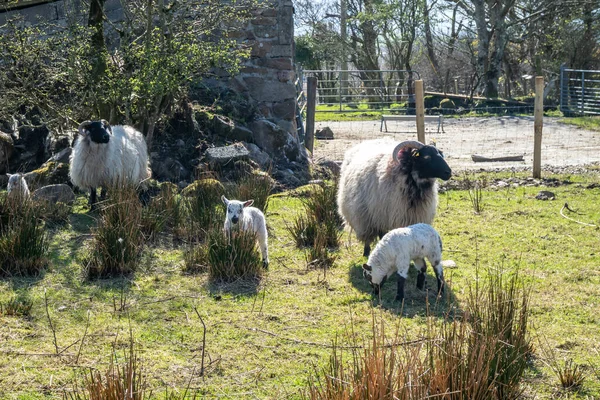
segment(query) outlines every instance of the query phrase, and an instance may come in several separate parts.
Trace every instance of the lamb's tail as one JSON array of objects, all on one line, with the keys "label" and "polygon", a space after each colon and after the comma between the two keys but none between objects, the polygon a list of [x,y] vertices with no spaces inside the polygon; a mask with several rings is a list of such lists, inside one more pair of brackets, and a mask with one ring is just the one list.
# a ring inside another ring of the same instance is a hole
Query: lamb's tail
[{"label": "lamb's tail", "polygon": [[442,267],[445,268],[456,268],[456,263],[452,260],[443,260],[441,263]]}]

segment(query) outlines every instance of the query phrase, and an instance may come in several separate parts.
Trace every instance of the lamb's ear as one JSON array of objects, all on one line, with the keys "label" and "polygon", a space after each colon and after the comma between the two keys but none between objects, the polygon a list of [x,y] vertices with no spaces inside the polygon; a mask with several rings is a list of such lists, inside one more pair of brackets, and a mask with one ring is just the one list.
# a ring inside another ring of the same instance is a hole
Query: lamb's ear
[{"label": "lamb's ear", "polygon": [[229,201],[223,194],[221,197],[222,202],[226,205],[228,205]]},{"label": "lamb's ear", "polygon": [[101,122],[105,129],[111,134],[112,134],[112,128],[108,121],[104,119],[101,119]]},{"label": "lamb's ear", "polygon": [[372,271],[372,267],[365,263],[364,263],[362,267],[365,270],[370,272]]},{"label": "lamb's ear", "polygon": [[252,205],[254,201],[252,198],[251,200],[247,200],[247,201],[243,203],[243,207],[246,208],[244,207],[248,207]]}]

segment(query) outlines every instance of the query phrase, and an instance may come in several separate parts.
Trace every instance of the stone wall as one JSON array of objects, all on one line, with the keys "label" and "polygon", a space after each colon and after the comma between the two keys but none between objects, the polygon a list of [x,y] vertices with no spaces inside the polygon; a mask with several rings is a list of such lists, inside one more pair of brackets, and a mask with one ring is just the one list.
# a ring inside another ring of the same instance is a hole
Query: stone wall
[{"label": "stone wall", "polygon": [[295,133],[296,129],[295,114],[295,104],[296,92],[294,83],[295,77],[293,65],[293,6],[291,0],[272,1],[256,11],[254,16],[245,28],[237,32],[238,39],[251,46],[251,58],[245,62],[239,75],[233,78],[232,87],[237,91],[246,95],[255,102],[261,115],[265,118],[271,120],[288,132]]}]

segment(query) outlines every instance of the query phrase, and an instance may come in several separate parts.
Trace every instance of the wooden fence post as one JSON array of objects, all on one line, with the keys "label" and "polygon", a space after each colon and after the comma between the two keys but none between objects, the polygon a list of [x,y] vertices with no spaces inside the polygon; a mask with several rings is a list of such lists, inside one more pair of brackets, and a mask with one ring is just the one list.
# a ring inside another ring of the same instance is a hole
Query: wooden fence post
[{"label": "wooden fence post", "polygon": [[535,92],[534,115],[534,142],[533,165],[533,178],[537,179],[541,178],[541,145],[542,139],[543,117],[543,104],[544,78],[541,76],[536,76],[535,81]]},{"label": "wooden fence post", "polygon": [[312,158],[314,143],[314,126],[316,103],[317,79],[316,77],[307,77],[307,112],[306,119],[305,146],[310,152]]},{"label": "wooden fence post", "polygon": [[423,80],[415,80],[415,89],[416,111],[416,122],[418,141],[425,144],[425,139],[424,116],[424,99]]}]

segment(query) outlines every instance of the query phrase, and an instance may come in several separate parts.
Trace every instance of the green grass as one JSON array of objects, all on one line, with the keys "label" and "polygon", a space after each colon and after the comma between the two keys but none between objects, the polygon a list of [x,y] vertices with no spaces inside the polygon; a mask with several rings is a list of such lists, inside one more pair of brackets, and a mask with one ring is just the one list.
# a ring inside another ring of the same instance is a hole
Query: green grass
[{"label": "green grass", "polygon": [[[482,188],[482,212],[475,214],[467,190],[452,190],[440,195],[435,225],[444,240],[445,258],[454,260],[459,267],[444,271],[448,285],[443,302],[436,304],[435,295],[416,291],[416,271],[408,275],[404,308],[393,302],[396,290],[395,279],[383,286],[382,303],[372,301],[369,284],[361,277],[362,245],[345,231],[333,266],[327,270],[307,268],[304,250],[297,249],[285,226],[303,209],[300,199],[291,193],[272,195],[268,210],[270,265],[260,282],[211,283],[207,273],[183,274],[185,244],[165,239],[147,246],[132,277],[89,281],[83,276],[81,264],[97,214],[86,214],[83,198],[78,199],[69,224],[50,231],[49,266],[45,273],[34,278],[18,277],[0,279],[0,303],[5,304],[15,298],[26,298],[33,303],[27,316],[0,315],[0,399],[62,399],[62,390],[72,388],[74,375],[81,377],[81,369],[91,367],[105,372],[116,347],[118,358],[128,349],[130,328],[154,398],[164,398],[165,387],[182,392],[188,386],[207,398],[300,398],[313,369],[326,366],[335,340],[339,347],[369,339],[374,312],[394,333],[396,325],[406,338],[417,337],[426,326],[426,299],[428,295],[431,314],[440,319],[451,302],[459,313],[476,281],[477,267],[517,269],[531,289],[531,320],[533,333],[542,333],[552,347],[581,367],[586,376],[579,390],[565,392],[537,349],[526,375],[525,392],[536,399],[565,398],[600,398],[600,382],[591,369],[600,365],[600,246],[600,229],[571,222],[559,215],[564,202],[580,213],[566,215],[585,223],[600,225],[600,190],[587,186],[600,183],[600,174],[554,177],[570,183],[556,187]],[[200,377],[203,327],[193,308],[197,308],[206,326],[205,375]],[[542,189],[552,190],[558,198],[554,201],[538,201],[533,197]],[[489,184],[514,173],[485,174]],[[429,288],[436,286],[431,267],[426,274]],[[88,311],[91,317],[86,334]]]},{"label": "green grass", "polygon": [[[370,109],[367,104],[362,103],[355,107],[351,108],[346,105],[342,105],[341,111],[339,105],[316,105],[315,121],[319,122],[330,121],[342,122],[345,121],[363,121],[380,120],[383,114],[387,115],[396,113],[395,108],[404,113],[405,105],[393,104],[385,111],[374,109]],[[464,114],[454,114],[444,115],[444,118],[491,117],[503,116],[507,114],[501,114],[490,112],[476,111],[472,111]],[[586,126],[586,129],[600,129],[600,123],[598,118],[586,117],[584,118],[577,118],[561,119],[560,122],[578,124],[577,119],[594,120]],[[546,117],[563,117],[562,112],[554,110],[544,112]],[[534,113],[511,113],[510,116],[532,116]],[[574,120],[576,122],[569,122]]]},{"label": "green grass", "polygon": [[577,126],[584,129],[589,130],[600,131],[600,117],[573,117],[571,118],[564,118],[558,121],[560,122]]},{"label": "green grass", "polygon": [[[388,114],[393,113],[389,109],[385,111],[369,108],[367,104],[362,103],[353,108],[343,104],[341,110],[339,105],[316,105],[315,120],[318,122],[323,121],[358,121],[379,120],[383,114]],[[401,109],[400,104],[392,104],[389,108],[393,109],[396,108]]]}]

